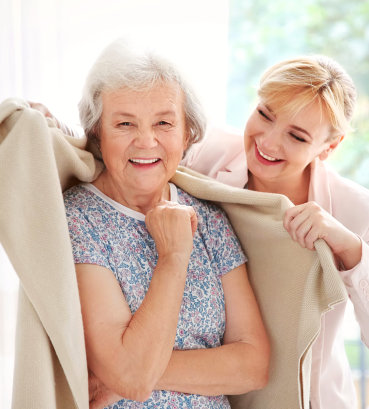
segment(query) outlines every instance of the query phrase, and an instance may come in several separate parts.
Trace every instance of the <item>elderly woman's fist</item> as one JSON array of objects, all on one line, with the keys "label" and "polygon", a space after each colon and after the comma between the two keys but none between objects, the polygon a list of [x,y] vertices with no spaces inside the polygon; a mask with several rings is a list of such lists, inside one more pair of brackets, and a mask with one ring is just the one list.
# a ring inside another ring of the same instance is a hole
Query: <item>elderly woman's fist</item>
[{"label": "elderly woman's fist", "polygon": [[192,207],[181,205],[177,203],[168,201],[161,201],[146,214],[145,222],[148,230],[155,242],[157,250],[159,256],[175,255],[185,257],[187,261],[191,254],[193,243],[193,239],[197,226],[197,217],[195,212]]}]

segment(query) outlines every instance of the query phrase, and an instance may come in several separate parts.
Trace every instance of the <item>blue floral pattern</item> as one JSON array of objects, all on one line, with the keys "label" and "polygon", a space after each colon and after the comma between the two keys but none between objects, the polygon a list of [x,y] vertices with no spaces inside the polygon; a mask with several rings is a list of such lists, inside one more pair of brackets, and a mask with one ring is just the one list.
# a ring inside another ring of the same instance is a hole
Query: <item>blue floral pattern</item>
[{"label": "blue floral pattern", "polygon": [[[132,216],[132,212],[125,212],[123,206],[96,193],[96,188],[83,184],[71,188],[64,194],[64,199],[75,263],[89,263],[104,266],[113,272],[133,313],[138,309],[146,294],[157,260],[157,255],[154,241],[147,230],[144,221]],[[198,217],[198,228],[194,237],[194,244],[189,264],[187,278],[178,323],[174,349],[188,349],[220,347],[225,329],[225,306],[221,277],[247,260],[229,222],[222,210],[212,204],[197,199],[177,187],[176,195],[179,203],[193,207]],[[154,391],[146,402],[137,402],[124,399],[110,406],[109,409],[134,408],[230,408],[226,396],[205,396],[168,391]]]}]

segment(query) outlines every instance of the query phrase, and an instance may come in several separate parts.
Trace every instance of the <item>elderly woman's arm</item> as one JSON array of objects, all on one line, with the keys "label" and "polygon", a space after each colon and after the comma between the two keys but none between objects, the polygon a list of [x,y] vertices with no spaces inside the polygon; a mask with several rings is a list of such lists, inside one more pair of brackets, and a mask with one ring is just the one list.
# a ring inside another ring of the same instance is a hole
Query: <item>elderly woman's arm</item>
[{"label": "elderly woman's arm", "polygon": [[171,355],[175,339],[178,317],[186,278],[188,261],[192,248],[192,235],[196,227],[196,215],[191,207],[166,205],[157,207],[146,215],[146,224],[154,238],[158,254],[158,259],[148,291],[138,310],[132,315],[118,282],[111,271],[102,266],[87,264],[76,264],[76,268],[84,325],[87,357],[89,369],[111,390],[128,399],[143,401],[147,399],[166,368]]},{"label": "elderly woman's arm", "polygon": [[[270,349],[268,340],[252,290],[248,281],[245,265],[241,265],[222,277],[226,308],[226,328],[223,345],[216,348],[179,351],[173,351],[168,365],[154,389],[163,389],[189,393],[195,393],[205,395],[238,394],[261,388],[267,383],[268,375]],[[92,391],[92,399],[89,407],[95,409],[101,408],[118,400],[118,396],[111,390],[94,377],[90,379],[90,388],[94,379],[96,384]]]},{"label": "elderly woman's arm", "polygon": [[226,308],[226,328],[223,345],[217,348],[180,351],[174,351],[167,368],[154,389],[167,389],[176,391],[206,395],[233,394],[238,394],[261,388],[266,384],[268,378],[269,356],[269,342],[261,318],[257,304],[248,280],[245,265],[241,265],[222,277]]}]

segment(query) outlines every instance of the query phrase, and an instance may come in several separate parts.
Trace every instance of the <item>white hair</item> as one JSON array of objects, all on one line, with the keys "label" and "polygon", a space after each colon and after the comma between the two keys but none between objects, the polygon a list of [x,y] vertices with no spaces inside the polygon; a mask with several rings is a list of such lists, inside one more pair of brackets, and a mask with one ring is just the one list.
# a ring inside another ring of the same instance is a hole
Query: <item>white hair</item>
[{"label": "white hair", "polygon": [[105,48],[91,68],[87,77],[79,107],[80,120],[88,140],[87,148],[97,157],[101,160],[101,154],[98,148],[99,142],[100,121],[102,112],[102,101],[101,94],[105,91],[113,91],[125,87],[137,91],[152,87],[159,82],[173,82],[178,84],[183,93],[184,99],[184,113],[189,147],[203,138],[206,126],[205,116],[200,102],[177,68],[169,61],[151,51],[138,51],[124,41],[118,39]]}]

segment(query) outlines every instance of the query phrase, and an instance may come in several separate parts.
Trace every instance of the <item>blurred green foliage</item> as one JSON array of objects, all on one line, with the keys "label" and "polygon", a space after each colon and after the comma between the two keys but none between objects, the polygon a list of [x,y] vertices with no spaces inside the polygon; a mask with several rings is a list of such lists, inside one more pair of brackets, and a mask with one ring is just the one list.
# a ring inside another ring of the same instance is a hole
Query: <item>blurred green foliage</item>
[{"label": "blurred green foliage", "polygon": [[369,0],[353,0],[346,2],[339,0],[262,0],[256,1],[244,0],[230,0],[229,59],[229,74],[227,123],[242,129],[256,102],[256,91],[259,79],[263,71],[271,65],[286,58],[304,54],[325,54],[337,60],[353,78],[358,90],[358,99],[353,124],[355,131],[347,136],[329,160],[332,166],[341,174],[369,188]]},{"label": "blurred green foliage", "polygon": [[350,365],[351,369],[360,370],[363,364],[362,360],[364,357],[364,362],[365,368],[369,368],[369,352],[365,345],[363,349],[361,346],[361,342],[358,338],[358,340],[345,340],[345,349]]}]

